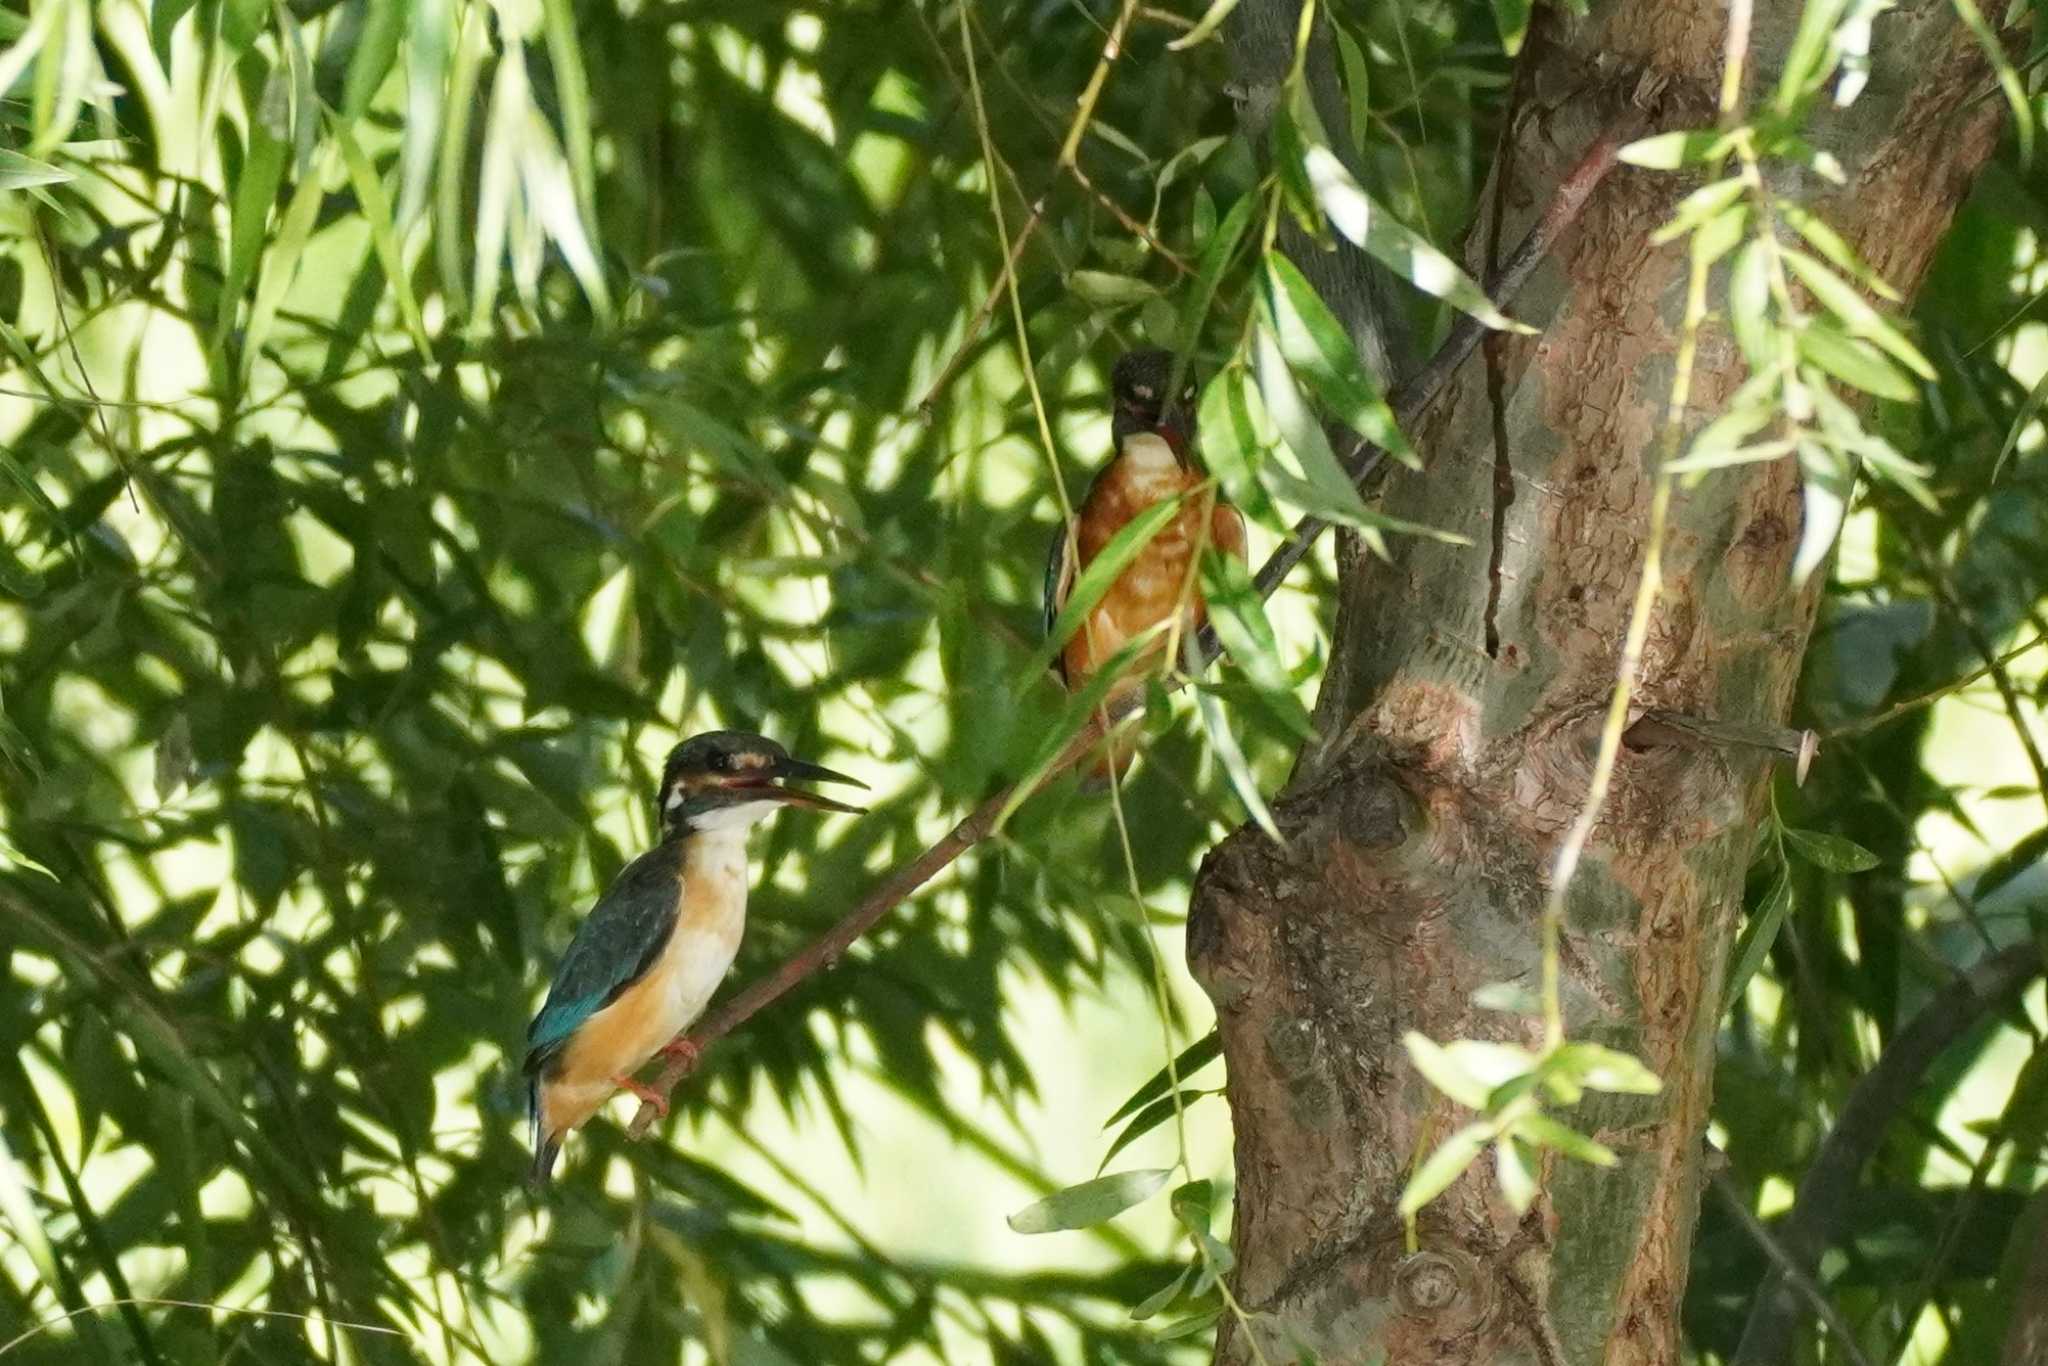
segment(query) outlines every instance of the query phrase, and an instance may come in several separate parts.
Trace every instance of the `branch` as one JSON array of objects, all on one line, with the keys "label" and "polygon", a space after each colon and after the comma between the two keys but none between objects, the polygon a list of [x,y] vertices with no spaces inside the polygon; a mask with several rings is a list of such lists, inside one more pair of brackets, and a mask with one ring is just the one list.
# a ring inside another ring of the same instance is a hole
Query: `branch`
[{"label": "branch", "polygon": [[[992,794],[942,838],[886,878],[830,930],[704,1018],[679,1040],[695,1048],[668,1059],[651,1087],[664,1098],[692,1071],[703,1051],[819,969],[834,964],[855,941],[963,853],[993,833],[997,819],[1017,789],[1008,784]],[[1615,165],[1618,149],[1639,132],[1637,116],[1629,113],[1605,130],[1561,183],[1544,214],[1487,286],[1487,293],[1499,307],[1511,302],[1584,208],[1593,191]],[[1441,394],[1486,331],[1480,323],[1462,315],[1437,353],[1394,392],[1393,405],[1400,426],[1411,427]],[[1261,597],[1269,596],[1329,525],[1314,516],[1303,518],[1254,579]],[[1033,795],[1081,759],[1103,734],[1100,717],[1086,724],[1025,795]],[[1355,483],[1362,481],[1384,460],[1384,450],[1361,439],[1341,458]],[[627,1130],[630,1138],[642,1138],[662,1111],[644,1100]],[[1203,666],[1220,652],[1213,630],[1205,628],[1197,642]]]},{"label": "branch", "polygon": [[[1808,1276],[1856,1200],[1861,1171],[1877,1150],[1892,1119],[1908,1103],[1929,1067],[1950,1044],[2014,997],[2044,969],[2043,949],[2031,941],[1993,953],[1943,987],[1893,1040],[1867,1074],[1855,1085],[1798,1189],[1793,1210],[1778,1228],[1778,1243]],[[1732,1366],[1778,1366],[1804,1318],[1803,1306],[1781,1272],[1773,1270],[1759,1287]]]}]

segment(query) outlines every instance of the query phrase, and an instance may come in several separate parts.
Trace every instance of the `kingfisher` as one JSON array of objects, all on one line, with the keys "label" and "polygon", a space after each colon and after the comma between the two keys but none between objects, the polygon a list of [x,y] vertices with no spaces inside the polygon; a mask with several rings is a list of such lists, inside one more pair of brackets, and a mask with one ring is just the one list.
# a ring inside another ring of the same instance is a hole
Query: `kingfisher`
[{"label": "kingfisher", "polygon": [[656,795],[662,833],[657,845],[624,867],[578,928],[554,975],[546,1000],[527,1030],[528,1108],[534,1154],[529,1180],[537,1187],[546,1184],[567,1131],[584,1123],[619,1088],[666,1111],[666,1098],[631,1075],[652,1058],[695,1054],[681,1033],[701,1014],[735,957],[743,934],[748,886],[746,836],[752,826],[784,805],[857,814],[863,809],[778,783],[790,779],[867,786],[847,775],[792,757],[781,745],[760,735],[727,729],[698,734],[671,750]]},{"label": "kingfisher", "polygon": [[[1174,356],[1162,348],[1143,348],[1121,355],[1111,370],[1113,455],[1096,476],[1077,512],[1072,535],[1078,554],[1069,562],[1067,528],[1056,528],[1050,550],[1045,583],[1045,628],[1050,632],[1077,576],[1127,523],[1158,501],[1200,488],[1208,479],[1196,463],[1195,403],[1197,387],[1192,375],[1173,393]],[[1122,571],[1064,646],[1054,666],[1064,686],[1075,691],[1128,641],[1170,617],[1185,595],[1184,631],[1198,631],[1206,619],[1206,607],[1195,572],[1195,558],[1204,540],[1243,562],[1247,553],[1243,514],[1212,490],[1207,498],[1193,495]],[[1134,668],[1112,687],[1103,706],[1111,718],[1125,713],[1142,694],[1144,671]],[[1108,756],[1095,767],[1095,780],[1106,779],[1112,764],[1120,775],[1129,765],[1131,752],[1110,742]],[[1163,648],[1163,636],[1151,649]]]}]

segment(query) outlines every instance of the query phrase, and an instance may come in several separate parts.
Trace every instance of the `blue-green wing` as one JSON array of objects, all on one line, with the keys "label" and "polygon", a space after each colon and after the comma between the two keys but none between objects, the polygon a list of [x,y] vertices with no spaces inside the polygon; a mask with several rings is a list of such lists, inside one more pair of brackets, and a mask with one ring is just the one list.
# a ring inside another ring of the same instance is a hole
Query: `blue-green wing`
[{"label": "blue-green wing", "polygon": [[649,971],[673,932],[681,905],[680,849],[664,845],[641,856],[625,868],[579,927],[557,969],[544,1005],[528,1027],[525,1072],[536,1073],[565,1046],[577,1028]]}]

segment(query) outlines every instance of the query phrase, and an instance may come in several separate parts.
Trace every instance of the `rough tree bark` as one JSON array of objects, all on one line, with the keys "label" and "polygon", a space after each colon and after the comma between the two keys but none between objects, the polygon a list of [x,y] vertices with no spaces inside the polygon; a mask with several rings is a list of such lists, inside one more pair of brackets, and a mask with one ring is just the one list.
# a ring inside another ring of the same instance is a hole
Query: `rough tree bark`
[{"label": "rough tree bark", "polygon": [[[1421,1214],[1419,1251],[1407,1253],[1394,1204],[1415,1159],[1464,1118],[1409,1067],[1399,1039],[1410,1028],[1437,1038],[1515,1037],[1522,1023],[1469,1005],[1484,982],[1537,979],[1539,908],[1557,841],[1583,799],[1633,590],[1684,289],[1683,249],[1647,245],[1689,183],[1677,176],[1622,170],[1609,179],[1514,310],[1542,334],[1496,342],[1498,406],[1477,358],[1415,436],[1428,468],[1390,480],[1384,502],[1392,514],[1466,534],[1469,548],[1405,538],[1389,563],[1348,555],[1315,743],[1275,807],[1289,848],[1240,829],[1204,860],[1191,911],[1188,957],[1218,1011],[1237,1143],[1236,1289],[1274,1362],[1309,1348],[1324,1362],[1676,1363],[1723,973],[1767,776],[1755,759],[1727,750],[1651,744],[1624,750],[1608,807],[1572,889],[1564,975],[1569,1032],[1642,1055],[1666,1080],[1660,1097],[1591,1097],[1570,1117],[1623,1155],[1611,1171],[1551,1161],[1538,1205],[1519,1219],[1498,1199],[1487,1160]],[[1642,705],[1755,724],[1784,722],[1818,596],[1788,583],[1802,516],[1796,468],[1784,462],[1720,472],[1678,500],[1639,691]],[[1786,185],[1825,213],[1895,286],[1911,291],[2001,126],[1982,57],[1945,0],[1912,0],[1877,20],[1872,84],[1850,110],[1821,115],[1813,136],[1849,168],[1848,186]],[[1728,10],[1720,0],[1616,0],[1575,23],[1552,15],[1522,55],[1524,104],[1499,171],[1503,243],[1515,242],[1594,134],[1633,104],[1655,129],[1711,124]],[[1293,34],[1298,0],[1244,0],[1229,32],[1250,119],[1271,106],[1273,34]],[[1744,375],[1734,346],[1710,330],[1695,373],[1695,423],[1712,416]],[[1798,4],[1757,5],[1749,88],[1768,89],[1798,21]],[[1356,287],[1335,292],[1357,333],[1373,330]],[[1226,1322],[1216,1360],[1248,1361],[1245,1337]]]}]

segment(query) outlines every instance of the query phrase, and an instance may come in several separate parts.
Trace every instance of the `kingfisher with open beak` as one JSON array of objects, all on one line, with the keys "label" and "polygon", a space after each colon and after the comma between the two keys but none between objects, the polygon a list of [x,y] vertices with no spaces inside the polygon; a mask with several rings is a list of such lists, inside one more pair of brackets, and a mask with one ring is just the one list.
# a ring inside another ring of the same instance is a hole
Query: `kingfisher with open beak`
[{"label": "kingfisher with open beak", "polygon": [[[1068,529],[1055,530],[1045,582],[1045,624],[1049,633],[1077,577],[1126,524],[1156,502],[1200,489],[1208,480],[1196,461],[1195,402],[1198,388],[1191,375],[1173,392],[1174,356],[1164,349],[1148,348],[1125,353],[1113,366],[1111,376],[1113,456],[1095,478],[1077,512],[1072,534],[1076,555],[1068,555]],[[1204,542],[1244,561],[1247,534],[1242,514],[1213,491],[1187,498],[1177,513],[1126,566],[1065,644],[1055,666],[1067,689],[1076,690],[1128,642],[1183,609],[1182,631],[1198,631],[1207,618],[1196,569],[1196,558]],[[1142,695],[1145,670],[1134,667],[1112,686],[1103,706],[1112,719],[1122,714]],[[1128,766],[1132,752],[1111,741],[1093,776],[1106,779],[1111,764],[1120,775]],[[1164,647],[1164,636],[1150,650]]]},{"label": "kingfisher with open beak", "polygon": [[696,735],[670,752],[657,795],[662,833],[658,845],[626,865],[579,927],[555,973],[545,1002],[527,1030],[528,1105],[534,1153],[530,1178],[535,1186],[546,1184],[567,1131],[585,1122],[620,1087],[666,1111],[666,1099],[631,1075],[652,1058],[695,1052],[681,1034],[701,1014],[734,959],[743,934],[748,884],[746,837],[751,826],[785,805],[859,814],[858,808],[778,783],[794,779],[866,786],[853,778],[792,757],[775,741],[742,731],[715,731]]}]

